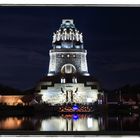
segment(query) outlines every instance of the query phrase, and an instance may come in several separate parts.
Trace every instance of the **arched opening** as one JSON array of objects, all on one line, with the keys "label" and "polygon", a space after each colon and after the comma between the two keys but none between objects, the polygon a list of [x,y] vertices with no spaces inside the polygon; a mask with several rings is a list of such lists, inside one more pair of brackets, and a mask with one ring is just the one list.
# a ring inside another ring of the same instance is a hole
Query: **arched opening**
[{"label": "arched opening", "polygon": [[74,65],[70,64],[66,64],[62,66],[61,71],[62,74],[67,74],[76,73],[76,69]]}]

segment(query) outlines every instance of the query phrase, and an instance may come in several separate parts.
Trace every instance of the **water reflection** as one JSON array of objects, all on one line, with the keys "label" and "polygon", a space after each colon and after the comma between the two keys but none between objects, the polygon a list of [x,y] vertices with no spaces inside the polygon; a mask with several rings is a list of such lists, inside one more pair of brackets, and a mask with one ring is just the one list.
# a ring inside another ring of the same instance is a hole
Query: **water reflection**
[{"label": "water reflection", "polygon": [[28,130],[47,131],[109,131],[117,131],[124,130],[124,131],[128,130],[139,131],[140,129],[140,122],[139,115],[137,114],[133,114],[130,116],[107,116],[109,115],[103,116],[98,116],[82,114],[65,114],[58,116],[40,117],[42,116],[26,117],[13,117],[1,118],[0,121],[0,130]]},{"label": "water reflection", "polygon": [[85,116],[87,117],[82,117],[79,115],[73,114],[75,115],[70,115],[72,116],[67,118],[62,116],[58,117],[51,117],[50,119],[46,119],[42,121],[41,127],[40,131],[99,131],[99,124],[98,120],[93,117]]},{"label": "water reflection", "polygon": [[18,129],[20,127],[23,120],[23,118],[21,119],[19,119],[15,117],[9,117],[11,118],[7,118],[5,119],[0,121],[0,129]]},{"label": "water reflection", "polygon": [[36,118],[24,117],[7,117],[9,118],[4,118],[0,119],[0,130],[39,130],[41,124],[40,120]]}]

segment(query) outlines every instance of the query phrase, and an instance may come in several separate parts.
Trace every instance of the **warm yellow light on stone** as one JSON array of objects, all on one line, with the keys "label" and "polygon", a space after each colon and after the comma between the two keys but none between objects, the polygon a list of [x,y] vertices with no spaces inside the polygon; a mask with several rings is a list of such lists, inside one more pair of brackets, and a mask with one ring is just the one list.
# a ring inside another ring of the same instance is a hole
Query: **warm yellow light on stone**
[{"label": "warm yellow light on stone", "polygon": [[18,96],[14,95],[11,96],[9,95],[5,96],[0,96],[0,103],[4,103],[8,105],[15,105],[20,104],[24,105],[24,102],[21,100],[22,96]]}]

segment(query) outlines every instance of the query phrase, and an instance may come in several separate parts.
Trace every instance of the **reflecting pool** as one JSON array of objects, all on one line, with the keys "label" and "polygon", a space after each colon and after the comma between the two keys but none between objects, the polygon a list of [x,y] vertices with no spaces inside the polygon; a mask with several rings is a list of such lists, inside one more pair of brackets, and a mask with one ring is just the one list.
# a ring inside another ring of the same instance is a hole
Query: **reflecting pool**
[{"label": "reflecting pool", "polygon": [[133,114],[126,116],[108,116],[110,115],[102,116],[95,116],[91,114],[60,114],[62,115],[54,116],[49,116],[45,117],[40,116],[26,117],[12,117],[0,118],[0,130],[10,130],[14,131],[19,130],[24,130],[47,131],[121,131],[130,131],[128,130],[135,131],[139,131],[140,129],[140,123],[139,114]]}]

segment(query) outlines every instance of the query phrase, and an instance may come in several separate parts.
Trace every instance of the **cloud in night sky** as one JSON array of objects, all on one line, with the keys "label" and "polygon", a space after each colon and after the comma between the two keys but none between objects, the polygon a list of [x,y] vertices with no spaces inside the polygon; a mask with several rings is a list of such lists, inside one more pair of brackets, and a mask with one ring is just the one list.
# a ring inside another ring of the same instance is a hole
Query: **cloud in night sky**
[{"label": "cloud in night sky", "polygon": [[[24,87],[24,80],[26,84],[30,84],[29,78],[30,79],[34,80],[33,81],[32,83],[36,82],[36,79],[33,77],[35,76],[30,73],[34,72],[33,73],[41,76],[38,77],[38,79],[42,76],[40,72],[44,73],[45,73],[45,71],[43,72],[41,69],[43,65],[46,66],[46,71],[47,69],[47,57],[42,54],[39,53],[34,51],[28,51],[15,49],[11,48],[13,49],[0,48],[0,52],[4,52],[0,55],[0,71],[1,69],[2,73],[0,73],[1,80],[2,82],[0,83],[7,83],[14,86],[15,82],[17,85],[21,85],[21,83],[22,83]],[[4,62],[3,60],[4,57]]]}]

